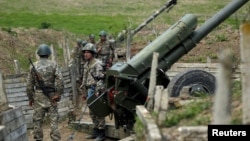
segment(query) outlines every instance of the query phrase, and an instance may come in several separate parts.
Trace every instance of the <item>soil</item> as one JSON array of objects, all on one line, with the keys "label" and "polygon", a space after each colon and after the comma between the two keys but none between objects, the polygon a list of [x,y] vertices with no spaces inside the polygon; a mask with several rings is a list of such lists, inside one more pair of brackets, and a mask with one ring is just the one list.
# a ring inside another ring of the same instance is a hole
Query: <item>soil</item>
[{"label": "soil", "polygon": [[[87,141],[89,140],[84,138],[88,135],[88,133],[78,130],[69,124],[68,123],[68,117],[66,117],[66,118],[60,121],[59,124],[59,130],[61,134],[61,141]],[[84,109],[80,110],[78,110],[76,118],[76,124],[79,123],[79,124],[84,121],[86,122],[87,121],[91,122],[91,120],[88,114],[88,108],[85,113],[84,111],[83,113]],[[49,133],[50,135],[50,129],[49,122],[45,122],[44,126],[43,124],[43,129],[44,137],[43,141],[50,141],[51,139]],[[34,141],[32,132],[34,131],[32,129],[28,129],[27,133],[28,139],[30,141]],[[104,140],[107,141],[115,141],[119,139],[108,138],[108,137]],[[106,122],[114,123],[111,121],[107,118],[106,117]],[[81,107],[85,107],[85,103],[84,105]]]}]

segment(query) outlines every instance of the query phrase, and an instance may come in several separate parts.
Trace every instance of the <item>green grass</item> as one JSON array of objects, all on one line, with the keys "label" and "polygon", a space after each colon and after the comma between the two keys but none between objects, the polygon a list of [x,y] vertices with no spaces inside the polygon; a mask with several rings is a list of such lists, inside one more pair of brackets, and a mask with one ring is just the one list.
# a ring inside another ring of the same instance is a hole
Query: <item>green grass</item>
[{"label": "green grass", "polygon": [[[166,127],[170,127],[182,124],[185,125],[193,126],[200,125],[207,125],[211,123],[212,110],[213,104],[213,98],[209,97],[201,97],[196,101],[194,101],[182,107],[176,109],[176,108],[169,109],[167,113],[165,122],[164,126]],[[232,92],[233,92],[232,100],[241,103],[241,92],[242,94],[241,87],[241,82],[239,81],[234,81],[233,84]],[[242,122],[242,110],[240,110],[236,107],[232,107],[232,118],[231,123],[234,124],[241,124]],[[238,110],[234,110],[234,109],[238,109]]]},{"label": "green grass", "polygon": [[[0,24],[1,27],[23,27],[28,28],[32,27],[39,28],[42,22],[50,23],[54,29],[67,31],[78,34],[83,34],[96,33],[101,30],[104,29],[111,32],[111,34],[119,34],[117,33],[131,24],[133,29],[150,16],[157,10],[161,8],[166,2],[165,0],[153,1],[135,0],[129,0],[125,2],[121,0],[115,0],[117,1],[110,0],[102,1],[104,0],[86,1],[77,0],[71,1],[40,0],[34,1],[22,0],[18,1],[10,0],[2,0],[0,10],[1,11]],[[171,25],[188,13],[192,13],[198,16],[199,23],[202,23],[230,2],[232,0],[215,1],[217,0],[184,0],[182,1],[177,1],[177,5],[168,13],[164,12],[154,20],[155,23],[160,24],[166,24]],[[232,17],[225,21],[231,24],[235,24],[236,18]],[[245,12],[248,7],[244,5],[245,9],[241,11]]]},{"label": "green grass", "polygon": [[101,30],[106,30],[114,34],[116,34],[122,29],[126,26],[123,24],[127,22],[124,20],[126,19],[121,16],[112,17],[93,15],[95,16],[85,15],[66,15],[52,14],[48,15],[40,14],[38,15],[30,13],[9,13],[11,14],[0,13],[2,15],[0,18],[2,28],[3,27],[11,27],[16,28],[20,27],[29,28],[31,27],[40,28],[42,23],[47,23],[51,24],[52,28],[58,30],[65,30],[73,33],[80,34],[84,34],[97,33]]}]

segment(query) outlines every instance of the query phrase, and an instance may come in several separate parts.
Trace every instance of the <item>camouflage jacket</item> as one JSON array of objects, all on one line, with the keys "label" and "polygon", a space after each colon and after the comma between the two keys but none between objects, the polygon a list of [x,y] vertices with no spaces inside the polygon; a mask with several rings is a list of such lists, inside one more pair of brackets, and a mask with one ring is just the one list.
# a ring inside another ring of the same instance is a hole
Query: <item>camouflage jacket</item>
[{"label": "camouflage jacket", "polygon": [[[46,89],[53,89],[55,90],[51,92],[50,90],[49,94],[50,96],[56,93],[60,95],[63,93],[63,88],[64,88],[62,75],[61,71],[58,66],[56,62],[43,58],[42,58],[38,61],[34,62],[34,65],[38,73],[44,82]],[[32,66],[30,66],[30,67],[27,79],[27,85],[26,89],[28,98],[30,99],[34,99],[35,96],[36,98],[36,94],[37,92],[42,94],[45,99],[48,99],[45,101],[49,101],[49,100],[42,92],[37,79],[36,78],[34,71],[32,71]]]},{"label": "camouflage jacket", "polygon": [[83,48],[76,46],[72,51],[71,55],[72,57],[69,62],[69,67],[71,67],[74,63],[76,66],[76,72],[77,70],[76,78],[77,76],[76,80],[78,81],[82,80],[82,76],[83,68],[85,61],[82,56],[82,51],[81,49]]},{"label": "camouflage jacket", "polygon": [[101,42],[100,40],[96,43],[96,47],[97,51],[99,50],[101,51],[97,52],[98,58],[103,56],[107,56],[112,57],[114,56],[114,47],[112,43],[107,40],[103,42]]},{"label": "camouflage jacket", "polygon": [[98,81],[98,79],[102,78],[104,77],[103,70],[103,66],[102,68],[100,60],[96,59],[91,59],[93,60],[88,61],[84,64],[84,68],[82,84],[81,87],[85,86],[96,85]]}]

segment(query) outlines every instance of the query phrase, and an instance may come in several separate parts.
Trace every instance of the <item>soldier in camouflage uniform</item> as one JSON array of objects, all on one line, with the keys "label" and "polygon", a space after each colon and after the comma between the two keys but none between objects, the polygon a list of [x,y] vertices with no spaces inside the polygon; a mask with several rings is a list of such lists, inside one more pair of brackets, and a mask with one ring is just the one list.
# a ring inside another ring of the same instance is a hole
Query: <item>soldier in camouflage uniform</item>
[{"label": "soldier in camouflage uniform", "polygon": [[[45,44],[41,44],[38,49],[37,53],[41,59],[33,63],[37,73],[33,69],[32,65],[31,65],[27,80],[27,94],[29,101],[29,105],[33,108],[35,112],[33,116],[33,124],[34,130],[33,134],[36,141],[42,141],[43,139],[43,132],[42,125],[46,112],[49,117],[51,124],[51,129],[50,134],[52,141],[57,141],[61,139],[61,136],[58,127],[58,121],[59,117],[57,103],[60,99],[63,92],[63,80],[61,72],[56,62],[49,60],[48,59],[48,58],[51,53],[49,46]],[[39,81],[43,83],[45,87],[43,88],[46,89],[47,95],[45,95],[43,89],[40,87],[43,86],[39,84]],[[36,74],[38,75],[40,79],[36,78]]]},{"label": "soldier in camouflage uniform", "polygon": [[[84,70],[82,83],[81,87],[86,89],[87,93],[83,97],[88,100],[91,96],[96,95],[98,95],[99,89],[101,85],[99,80],[104,78],[103,69],[99,60],[94,58],[96,51],[95,45],[91,43],[88,43],[82,50],[85,60],[87,61],[84,66]],[[99,117],[93,114],[90,109],[89,113],[93,123],[93,130],[91,134],[85,138],[90,139],[95,139],[95,141],[101,141],[105,139],[105,130],[104,132],[105,126],[105,117]]]},{"label": "soldier in camouflage uniform", "polygon": [[[78,96],[82,93],[83,93],[80,88],[82,78],[83,66],[85,62],[85,61],[82,56],[82,47],[86,45],[87,43],[87,41],[81,39],[77,39],[77,43],[76,47],[73,48],[72,55],[71,54],[72,58],[70,61],[69,66],[70,68],[74,63],[76,70],[76,85]],[[81,104],[80,98],[78,102],[76,103],[79,105],[72,106],[75,108],[73,109],[71,109],[68,114],[68,125],[71,122],[76,120],[76,113],[77,108],[79,108]],[[72,100],[72,105],[73,105],[73,101]]]},{"label": "soldier in camouflage uniform", "polygon": [[95,35],[94,34],[90,34],[89,37],[88,42],[94,44],[96,44],[95,37]]},{"label": "soldier in camouflage uniform", "polygon": [[97,58],[101,60],[102,62],[103,67],[105,71],[111,67],[112,65],[113,60],[114,56],[114,44],[108,40],[106,31],[102,30],[99,34],[100,38],[98,42],[96,43],[97,53]]}]

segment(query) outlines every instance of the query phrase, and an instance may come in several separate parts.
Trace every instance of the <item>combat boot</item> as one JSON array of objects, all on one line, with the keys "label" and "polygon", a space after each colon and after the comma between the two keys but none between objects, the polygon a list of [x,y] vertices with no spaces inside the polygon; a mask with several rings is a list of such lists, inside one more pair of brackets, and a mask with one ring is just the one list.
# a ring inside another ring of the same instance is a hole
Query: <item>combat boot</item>
[{"label": "combat boot", "polygon": [[85,137],[85,139],[95,139],[98,135],[99,133],[99,129],[97,128],[93,128],[93,130],[91,134]]},{"label": "combat boot", "polygon": [[94,141],[104,141],[106,137],[105,136],[105,130],[103,129],[99,129],[99,132],[97,138],[96,137]]}]

